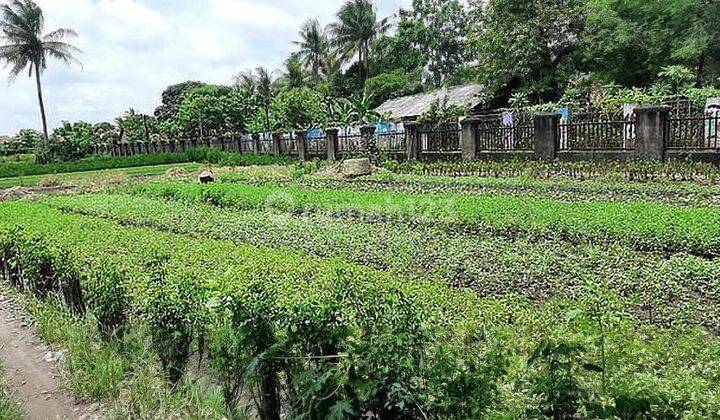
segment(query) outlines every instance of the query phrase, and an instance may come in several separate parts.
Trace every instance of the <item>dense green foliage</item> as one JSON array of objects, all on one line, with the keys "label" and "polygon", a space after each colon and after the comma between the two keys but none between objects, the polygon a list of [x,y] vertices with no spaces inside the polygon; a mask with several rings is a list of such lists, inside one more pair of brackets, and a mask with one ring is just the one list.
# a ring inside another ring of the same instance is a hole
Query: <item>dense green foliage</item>
[{"label": "dense green foliage", "polygon": [[178,131],[186,133],[197,133],[201,136],[205,133],[211,133],[222,134],[230,132],[244,132],[248,112],[247,99],[239,92],[229,87],[223,86],[209,85],[191,89],[186,93],[178,110],[177,125]]},{"label": "dense green foliage", "polygon": [[16,136],[12,138],[12,140],[8,142],[0,142],[0,158],[8,156],[12,156],[28,154],[41,147],[43,139],[42,134],[34,130],[20,130]]},{"label": "dense green foliage", "polygon": [[163,91],[162,96],[161,105],[156,108],[154,115],[158,121],[164,123],[172,121],[176,119],[178,115],[180,107],[187,93],[194,88],[205,86],[203,82],[189,81],[185,82],[169,86]]},{"label": "dense green foliage", "polygon": [[287,157],[278,157],[225,152],[215,149],[205,149],[201,148],[185,152],[148,154],[122,157],[98,156],[70,162],[59,162],[47,164],[40,164],[30,161],[11,162],[0,164],[0,178],[17,177],[35,175],[90,171],[103,169],[135,167],[187,162],[204,162],[229,166],[242,166],[276,164],[288,163],[291,159]]},{"label": "dense green foliage", "polygon": [[[664,325],[692,323],[720,330],[720,308],[710,292],[717,283],[718,266],[715,262],[680,253],[667,258],[663,255],[639,252],[620,245],[573,245],[557,240],[510,239],[488,235],[468,235],[452,234],[437,228],[409,227],[384,223],[376,225],[315,215],[295,216],[280,216],[260,210],[239,212],[200,204],[189,204],[122,195],[96,195],[77,197],[59,197],[44,201],[64,211],[113,220],[127,226],[143,226],[169,232],[228,240],[251,245],[289,248],[322,257],[338,257],[387,271],[399,277],[414,279],[434,279],[444,284],[470,288],[480,296],[504,297],[515,293],[541,302],[556,296],[576,298],[580,292],[579,280],[602,283],[609,278],[617,279],[609,287],[626,297],[627,311],[640,313],[642,318],[650,322]],[[692,298],[676,299],[680,291],[693,291]],[[656,280],[661,277],[665,280],[663,288],[656,287]]]},{"label": "dense green foliage", "polygon": [[[122,295],[129,297],[126,313],[140,315],[154,343],[153,349],[165,364],[170,378],[186,368],[184,347],[164,340],[169,334],[208,351],[215,373],[223,386],[228,411],[255,395],[256,409],[271,414],[282,407],[295,413],[381,413],[393,417],[464,418],[475,415],[519,416],[542,412],[627,416],[637,412],[660,417],[680,412],[709,417],[718,412],[717,375],[710,373],[719,350],[714,340],[692,332],[645,330],[617,308],[617,298],[600,284],[582,283],[578,300],[571,303],[552,298],[540,307],[510,296],[502,299],[484,298],[429,280],[410,281],[374,269],[302,255],[277,245],[270,249],[115,225],[92,218],[62,214],[40,204],[7,203],[0,205],[0,225],[6,229],[20,224],[24,230],[3,231],[4,258],[19,262],[22,269],[9,275],[27,284],[37,280],[33,267],[45,267],[41,273],[74,273],[90,296],[118,296],[118,288],[96,289],[94,278],[109,272],[121,273]],[[89,312],[110,308],[95,299],[87,301]],[[190,325],[202,326],[205,334],[185,336]],[[168,322],[156,323],[161,307]],[[552,380],[572,371],[562,382]],[[119,379],[127,375],[119,364]],[[554,372],[557,360],[565,367]]]},{"label": "dense green foliage", "polygon": [[367,79],[365,83],[365,91],[373,100],[373,106],[377,107],[387,100],[418,93],[422,90],[417,73],[406,74],[399,71],[395,71],[391,73],[386,73]]},{"label": "dense green foliage", "polygon": [[320,95],[313,91],[307,88],[298,88],[282,92],[272,99],[270,106],[270,115],[271,121],[275,121],[275,127],[286,132],[301,131],[316,127],[322,124],[323,118],[322,99]]},{"label": "dense green foliage", "polygon": [[[452,192],[481,195],[510,195],[522,197],[551,198],[569,202],[600,200],[609,201],[625,201],[640,200],[685,206],[716,206],[720,204],[720,185],[706,185],[689,182],[679,183],[664,181],[652,181],[639,183],[625,182],[614,180],[589,180],[579,181],[559,176],[549,179],[540,179],[527,176],[488,178],[466,176],[460,177],[429,175],[414,175],[383,172],[365,178],[353,180],[329,180],[320,176],[310,176],[295,180],[273,181],[312,187],[350,188],[365,190],[387,190],[413,192]],[[266,179],[254,179],[241,173],[226,173],[219,177],[222,181],[231,182],[239,181],[265,183]]]},{"label": "dense green foliage", "polygon": [[56,128],[53,132],[48,146],[43,148],[38,155],[39,160],[46,162],[50,162],[54,161],[63,162],[81,159],[89,154],[92,146],[98,143],[106,143],[118,140],[113,126],[108,123],[103,123],[93,124],[81,121],[72,123],[70,122],[63,122],[60,127]]},{"label": "dense green foliage", "polygon": [[293,187],[279,187],[236,184],[223,184],[206,186],[177,183],[137,185],[133,190],[151,196],[201,202],[242,209],[274,209],[295,213],[311,212],[375,219],[386,219],[495,233],[513,237],[518,236],[559,238],[576,242],[621,242],[635,249],[665,251],[686,251],[701,255],[717,255],[720,250],[720,219],[715,209],[676,207],[640,201],[624,203],[587,202],[567,203],[555,200],[504,196],[471,196],[449,193],[427,194],[412,194],[401,192],[320,189],[316,190]]}]

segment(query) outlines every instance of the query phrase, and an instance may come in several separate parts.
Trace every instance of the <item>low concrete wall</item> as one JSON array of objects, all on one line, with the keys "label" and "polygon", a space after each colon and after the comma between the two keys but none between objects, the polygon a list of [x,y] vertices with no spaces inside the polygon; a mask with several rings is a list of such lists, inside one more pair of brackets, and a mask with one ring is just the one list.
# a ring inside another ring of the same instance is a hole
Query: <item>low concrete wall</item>
[{"label": "low concrete wall", "polygon": [[601,150],[583,151],[563,150],[557,152],[557,160],[568,162],[587,161],[595,162],[608,161],[627,161],[636,158],[633,150]]},{"label": "low concrete wall", "polygon": [[712,150],[680,150],[668,149],[665,153],[666,160],[674,160],[685,161],[690,160],[696,162],[700,162],[716,164],[720,165],[720,151]]}]

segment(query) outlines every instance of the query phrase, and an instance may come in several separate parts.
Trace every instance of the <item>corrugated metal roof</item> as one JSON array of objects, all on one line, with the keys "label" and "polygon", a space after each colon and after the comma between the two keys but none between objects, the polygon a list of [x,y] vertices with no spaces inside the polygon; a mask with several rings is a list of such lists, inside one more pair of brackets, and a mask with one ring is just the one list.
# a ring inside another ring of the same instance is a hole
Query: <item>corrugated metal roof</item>
[{"label": "corrugated metal roof", "polygon": [[433,102],[438,100],[442,101],[446,96],[448,99],[448,105],[457,106],[466,106],[470,108],[474,108],[481,103],[479,95],[484,91],[484,86],[476,84],[465,85],[445,88],[431,92],[408,96],[389,100],[374,110],[382,115],[389,115],[391,119],[403,119],[420,116],[429,109]]}]

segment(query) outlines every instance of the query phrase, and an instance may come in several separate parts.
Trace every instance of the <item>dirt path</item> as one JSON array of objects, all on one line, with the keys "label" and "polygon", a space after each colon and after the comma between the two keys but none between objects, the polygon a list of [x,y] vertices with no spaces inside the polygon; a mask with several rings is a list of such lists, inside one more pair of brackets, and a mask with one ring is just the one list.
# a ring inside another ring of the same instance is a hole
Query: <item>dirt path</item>
[{"label": "dirt path", "polygon": [[56,359],[63,353],[53,352],[35,336],[33,327],[29,325],[19,303],[0,293],[0,360],[5,370],[8,388],[24,403],[23,408],[27,418],[32,420],[61,419],[79,419],[88,420],[96,417],[99,405],[78,402],[69,393],[62,389],[62,380],[57,373]]}]

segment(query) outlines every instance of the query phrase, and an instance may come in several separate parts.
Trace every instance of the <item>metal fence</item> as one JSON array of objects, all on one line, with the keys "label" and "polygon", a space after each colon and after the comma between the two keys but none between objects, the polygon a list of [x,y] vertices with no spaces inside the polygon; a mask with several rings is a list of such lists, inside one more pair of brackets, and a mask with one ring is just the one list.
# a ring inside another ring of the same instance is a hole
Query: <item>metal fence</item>
[{"label": "metal fence", "polygon": [[691,116],[671,116],[668,123],[666,147],[670,149],[720,149],[719,133],[720,127],[720,113],[709,113]]},{"label": "metal fence", "polygon": [[592,112],[592,113],[573,114],[568,122],[561,122],[558,127],[558,132],[556,137],[558,150],[630,150],[634,148],[637,126],[637,119],[635,113],[625,116],[621,113]]},{"label": "metal fence", "polygon": [[461,149],[460,143],[461,129],[458,124],[453,124],[435,128],[427,127],[421,127],[418,133],[420,137],[421,150],[425,153],[438,153],[459,152]]},{"label": "metal fence", "polygon": [[383,152],[390,153],[404,153],[406,150],[407,139],[406,138],[406,134],[403,130],[398,132],[390,133],[376,134],[376,144],[379,150]]},{"label": "metal fence", "polygon": [[353,154],[361,152],[363,149],[363,139],[361,134],[355,134],[347,133],[338,136],[338,152],[344,154]]},{"label": "metal fence", "polygon": [[517,114],[509,114],[489,116],[482,117],[475,126],[475,136],[478,150],[483,151],[494,151],[533,150],[535,131],[534,121],[532,115],[527,113],[519,113]]},{"label": "metal fence", "polygon": [[313,156],[318,156],[323,157],[327,155],[327,135],[323,132],[322,134],[309,136],[305,139],[306,147],[306,151],[308,155]]}]

